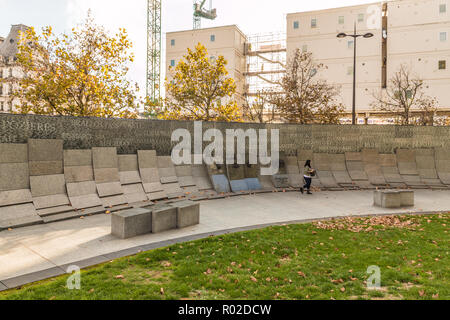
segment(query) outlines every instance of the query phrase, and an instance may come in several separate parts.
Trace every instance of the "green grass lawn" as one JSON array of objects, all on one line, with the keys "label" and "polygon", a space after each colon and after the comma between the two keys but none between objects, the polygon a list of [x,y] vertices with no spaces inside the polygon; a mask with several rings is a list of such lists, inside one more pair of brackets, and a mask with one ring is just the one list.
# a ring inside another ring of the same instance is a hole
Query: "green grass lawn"
[{"label": "green grass lawn", "polygon": [[[205,299],[450,299],[449,228],[450,214],[439,215],[343,219],[329,222],[275,227],[211,238],[172,246],[120,259],[83,271],[81,277],[81,290],[68,290],[65,285],[68,275],[0,293],[0,299]],[[381,270],[381,290],[366,290],[367,267],[377,265]]]}]

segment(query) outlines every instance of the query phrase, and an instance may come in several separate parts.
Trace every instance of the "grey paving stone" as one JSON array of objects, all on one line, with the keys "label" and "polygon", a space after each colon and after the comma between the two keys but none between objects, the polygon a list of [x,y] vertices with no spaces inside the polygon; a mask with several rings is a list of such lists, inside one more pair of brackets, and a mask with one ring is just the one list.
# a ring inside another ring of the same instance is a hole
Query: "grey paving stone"
[{"label": "grey paving stone", "polygon": [[133,171],[137,171],[139,170],[138,165],[138,156],[136,155],[118,155],[119,170],[120,172]]},{"label": "grey paving stone", "polygon": [[24,163],[28,162],[28,148],[27,144],[0,144],[0,163]]},{"label": "grey paving stone", "polygon": [[66,194],[60,194],[58,195],[54,195],[37,197],[33,197],[33,203],[36,209],[43,209],[53,207],[68,205],[70,204],[70,202]]},{"label": "grey paving stone", "polygon": [[29,178],[28,163],[0,163],[0,191],[7,191],[14,190],[29,189],[30,185],[29,182]]},{"label": "grey paving stone", "polygon": [[96,183],[100,183],[119,182],[120,180],[118,168],[102,168],[100,169],[94,169],[94,175]]},{"label": "grey paving stone", "polygon": [[91,166],[79,166],[77,167],[64,167],[64,173],[65,179],[67,183],[79,182],[92,181],[94,180],[94,175],[93,170]]},{"label": "grey paving stone", "polygon": [[36,214],[35,216],[29,216],[17,218],[14,218],[6,220],[1,220],[0,218],[0,230],[11,228],[19,228],[26,227],[43,223],[43,219]]},{"label": "grey paving stone", "polygon": [[76,266],[82,269],[95,266],[111,261],[112,260],[102,255],[101,255],[99,256],[98,256],[73,262],[74,263],[60,265],[59,267],[67,273],[70,266]]},{"label": "grey paving stone", "polygon": [[199,192],[199,190],[197,186],[189,186],[187,187],[182,187],[183,190],[186,195],[189,195],[190,194]]},{"label": "grey paving stone", "polygon": [[31,176],[30,179],[31,192],[33,197],[49,196],[51,195],[66,194],[65,179],[63,174],[57,174],[59,175],[35,176]]},{"label": "grey paving stone", "polygon": [[122,239],[127,239],[135,237],[141,235],[147,234],[152,232],[152,211],[147,209],[139,208],[135,208],[124,211],[116,212],[111,214],[111,234]]},{"label": "grey paving stone", "polygon": [[168,198],[176,198],[184,196],[184,192],[182,188],[180,187],[178,183],[172,183],[168,184],[164,184],[162,185],[163,189],[167,195]]},{"label": "grey paving stone", "polygon": [[97,184],[97,191],[99,196],[102,197],[112,196],[119,195],[123,194],[123,190],[121,186],[120,182],[111,182],[107,183],[103,183]]},{"label": "grey paving stone", "polygon": [[118,169],[118,164],[117,149],[114,147],[94,147],[92,149],[93,165],[94,169],[114,168]]},{"label": "grey paving stone", "polygon": [[92,167],[92,151],[88,149],[89,150],[64,150],[64,166],[67,167]]},{"label": "grey paving stone", "polygon": [[157,162],[157,155],[155,150],[139,150],[138,153],[138,160],[139,168],[141,169],[156,168],[158,167]]},{"label": "grey paving stone", "polygon": [[29,189],[22,189],[24,190],[2,191],[0,193],[0,207],[5,206],[21,204],[28,203],[32,202],[32,198],[31,193]]},{"label": "grey paving stone", "polygon": [[62,161],[30,161],[29,164],[29,172],[30,176],[36,176],[51,175],[62,174],[64,173]]},{"label": "grey paving stone", "polygon": [[64,270],[58,267],[54,267],[48,269],[24,275],[12,278],[6,279],[1,280],[4,285],[11,289],[15,288],[31,283],[36,282],[54,277],[65,274]]},{"label": "grey paving stone", "polygon": [[131,184],[141,183],[141,178],[138,171],[122,171],[124,172],[119,172],[120,182],[122,185],[126,185]]},{"label": "grey paving stone", "polygon": [[152,232],[157,233],[169,230],[176,229],[177,227],[177,209],[169,206],[165,206],[165,207],[153,209],[152,212]]},{"label": "grey paving stone", "polygon": [[51,140],[53,139],[28,139],[28,161],[63,161],[63,140],[59,139]]}]

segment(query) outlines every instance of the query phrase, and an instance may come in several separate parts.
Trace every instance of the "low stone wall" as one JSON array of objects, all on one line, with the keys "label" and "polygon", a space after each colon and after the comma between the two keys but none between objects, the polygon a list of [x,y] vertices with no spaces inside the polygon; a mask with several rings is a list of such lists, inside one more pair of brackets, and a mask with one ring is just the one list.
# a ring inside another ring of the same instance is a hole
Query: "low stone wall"
[{"label": "low stone wall", "polygon": [[[64,149],[89,149],[93,147],[117,147],[118,154],[134,154],[139,150],[156,150],[159,155],[170,155],[173,145],[171,141],[171,135],[174,130],[181,128],[189,129],[193,137],[194,123],[185,121],[131,120],[90,118],[56,117],[29,115],[0,114],[0,143],[27,143],[28,139],[62,139],[64,143]],[[280,150],[289,155],[296,155],[296,151],[300,149],[312,150],[317,153],[332,153],[359,152],[364,149],[376,149],[381,153],[394,153],[398,149],[450,148],[450,127],[383,126],[367,125],[354,126],[346,125],[311,125],[277,124],[219,123],[203,123],[203,130],[214,128],[221,130],[225,134],[225,129],[280,129]]]}]

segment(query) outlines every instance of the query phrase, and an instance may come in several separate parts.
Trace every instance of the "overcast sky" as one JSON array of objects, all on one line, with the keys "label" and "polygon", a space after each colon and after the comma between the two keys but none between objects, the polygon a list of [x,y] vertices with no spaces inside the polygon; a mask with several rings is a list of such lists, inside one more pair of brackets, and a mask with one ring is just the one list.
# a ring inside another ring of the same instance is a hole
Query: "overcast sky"
[{"label": "overcast sky", "polygon": [[[108,30],[115,31],[120,27],[126,28],[134,45],[136,60],[130,71],[130,78],[139,83],[141,89],[145,89],[146,55],[146,6],[147,0],[0,0],[0,36],[6,37],[12,24],[25,24],[39,29],[50,24],[58,34],[70,29],[84,19],[88,9],[92,9],[96,22],[105,26]],[[234,24],[238,25],[247,35],[252,34],[279,31],[285,32],[285,21],[287,13],[315,10],[329,8],[375,2],[374,0],[316,0],[312,1],[304,0],[213,0],[213,7],[217,8],[218,18],[214,21],[202,20],[202,27],[207,27]],[[163,33],[173,31],[192,29],[193,0],[162,0],[163,6]]]}]

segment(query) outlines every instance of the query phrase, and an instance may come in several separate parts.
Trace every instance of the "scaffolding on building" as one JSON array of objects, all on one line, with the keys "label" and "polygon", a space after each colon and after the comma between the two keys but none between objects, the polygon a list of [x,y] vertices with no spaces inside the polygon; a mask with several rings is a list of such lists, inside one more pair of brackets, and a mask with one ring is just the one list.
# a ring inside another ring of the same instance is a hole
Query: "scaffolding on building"
[{"label": "scaffolding on building", "polygon": [[247,66],[245,75],[246,79],[246,96],[253,97],[269,92],[281,92],[279,83],[286,71],[286,34],[279,31],[279,33],[258,34],[249,36],[245,51],[247,59]]}]

